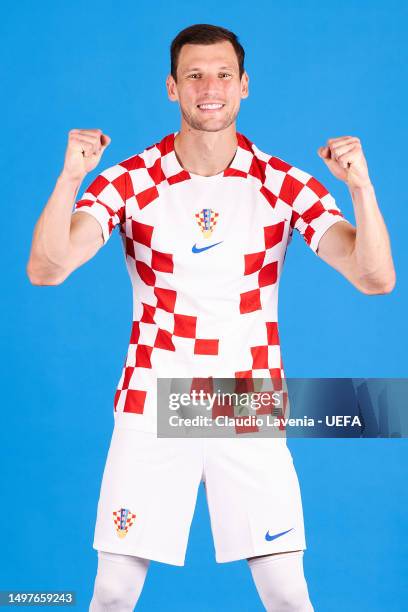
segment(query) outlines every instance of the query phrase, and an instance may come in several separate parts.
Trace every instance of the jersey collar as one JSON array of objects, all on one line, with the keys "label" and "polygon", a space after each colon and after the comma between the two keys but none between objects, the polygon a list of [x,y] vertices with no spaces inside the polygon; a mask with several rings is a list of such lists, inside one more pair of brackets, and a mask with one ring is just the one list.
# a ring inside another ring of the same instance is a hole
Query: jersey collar
[{"label": "jersey collar", "polygon": [[169,182],[187,180],[193,178],[198,178],[203,180],[221,177],[226,177],[239,176],[245,178],[247,177],[253,162],[254,154],[253,147],[253,143],[242,134],[236,131],[237,139],[237,147],[235,155],[231,163],[225,170],[218,174],[207,177],[197,175],[190,173],[182,167],[175,153],[175,145],[174,147],[175,138],[178,132],[177,131],[167,135],[156,145],[162,155],[161,166],[166,178]]}]

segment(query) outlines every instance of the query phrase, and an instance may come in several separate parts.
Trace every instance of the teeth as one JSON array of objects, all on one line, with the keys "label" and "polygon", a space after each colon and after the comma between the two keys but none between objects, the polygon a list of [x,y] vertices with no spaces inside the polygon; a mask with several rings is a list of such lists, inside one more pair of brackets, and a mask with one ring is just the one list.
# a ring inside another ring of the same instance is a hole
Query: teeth
[{"label": "teeth", "polygon": [[202,104],[198,106],[203,109],[209,109],[209,110],[222,108],[223,104]]}]

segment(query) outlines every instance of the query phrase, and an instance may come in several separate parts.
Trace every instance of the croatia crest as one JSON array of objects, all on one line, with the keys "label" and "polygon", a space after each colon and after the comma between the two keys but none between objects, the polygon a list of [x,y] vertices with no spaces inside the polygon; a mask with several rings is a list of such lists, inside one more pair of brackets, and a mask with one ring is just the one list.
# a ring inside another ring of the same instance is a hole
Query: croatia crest
[{"label": "croatia crest", "polygon": [[195,214],[196,219],[204,238],[210,237],[214,229],[219,217],[219,213],[209,208],[204,208],[199,212]]},{"label": "croatia crest", "polygon": [[122,508],[117,511],[113,511],[113,518],[118,537],[123,539],[127,534],[129,529],[133,524],[136,517],[130,510],[125,508]]}]

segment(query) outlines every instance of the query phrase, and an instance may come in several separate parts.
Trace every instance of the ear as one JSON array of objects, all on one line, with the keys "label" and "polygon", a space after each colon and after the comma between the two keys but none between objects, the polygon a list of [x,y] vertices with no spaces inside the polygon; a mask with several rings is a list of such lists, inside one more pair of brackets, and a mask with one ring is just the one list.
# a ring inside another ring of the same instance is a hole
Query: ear
[{"label": "ear", "polygon": [[166,80],[166,85],[168,96],[171,101],[177,101],[178,99],[178,95],[176,82],[171,74],[169,74]]},{"label": "ear", "polygon": [[247,98],[249,94],[249,77],[246,71],[245,70],[241,78],[241,98]]}]

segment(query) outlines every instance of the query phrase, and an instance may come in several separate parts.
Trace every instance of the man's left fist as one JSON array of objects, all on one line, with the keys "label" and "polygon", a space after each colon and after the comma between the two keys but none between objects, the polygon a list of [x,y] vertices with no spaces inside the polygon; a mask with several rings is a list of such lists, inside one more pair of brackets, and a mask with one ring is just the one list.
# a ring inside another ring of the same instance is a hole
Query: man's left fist
[{"label": "man's left fist", "polygon": [[319,148],[317,152],[326,164],[335,177],[346,182],[349,188],[364,187],[371,184],[366,161],[359,138],[350,136],[332,138],[327,141],[327,145]]}]

